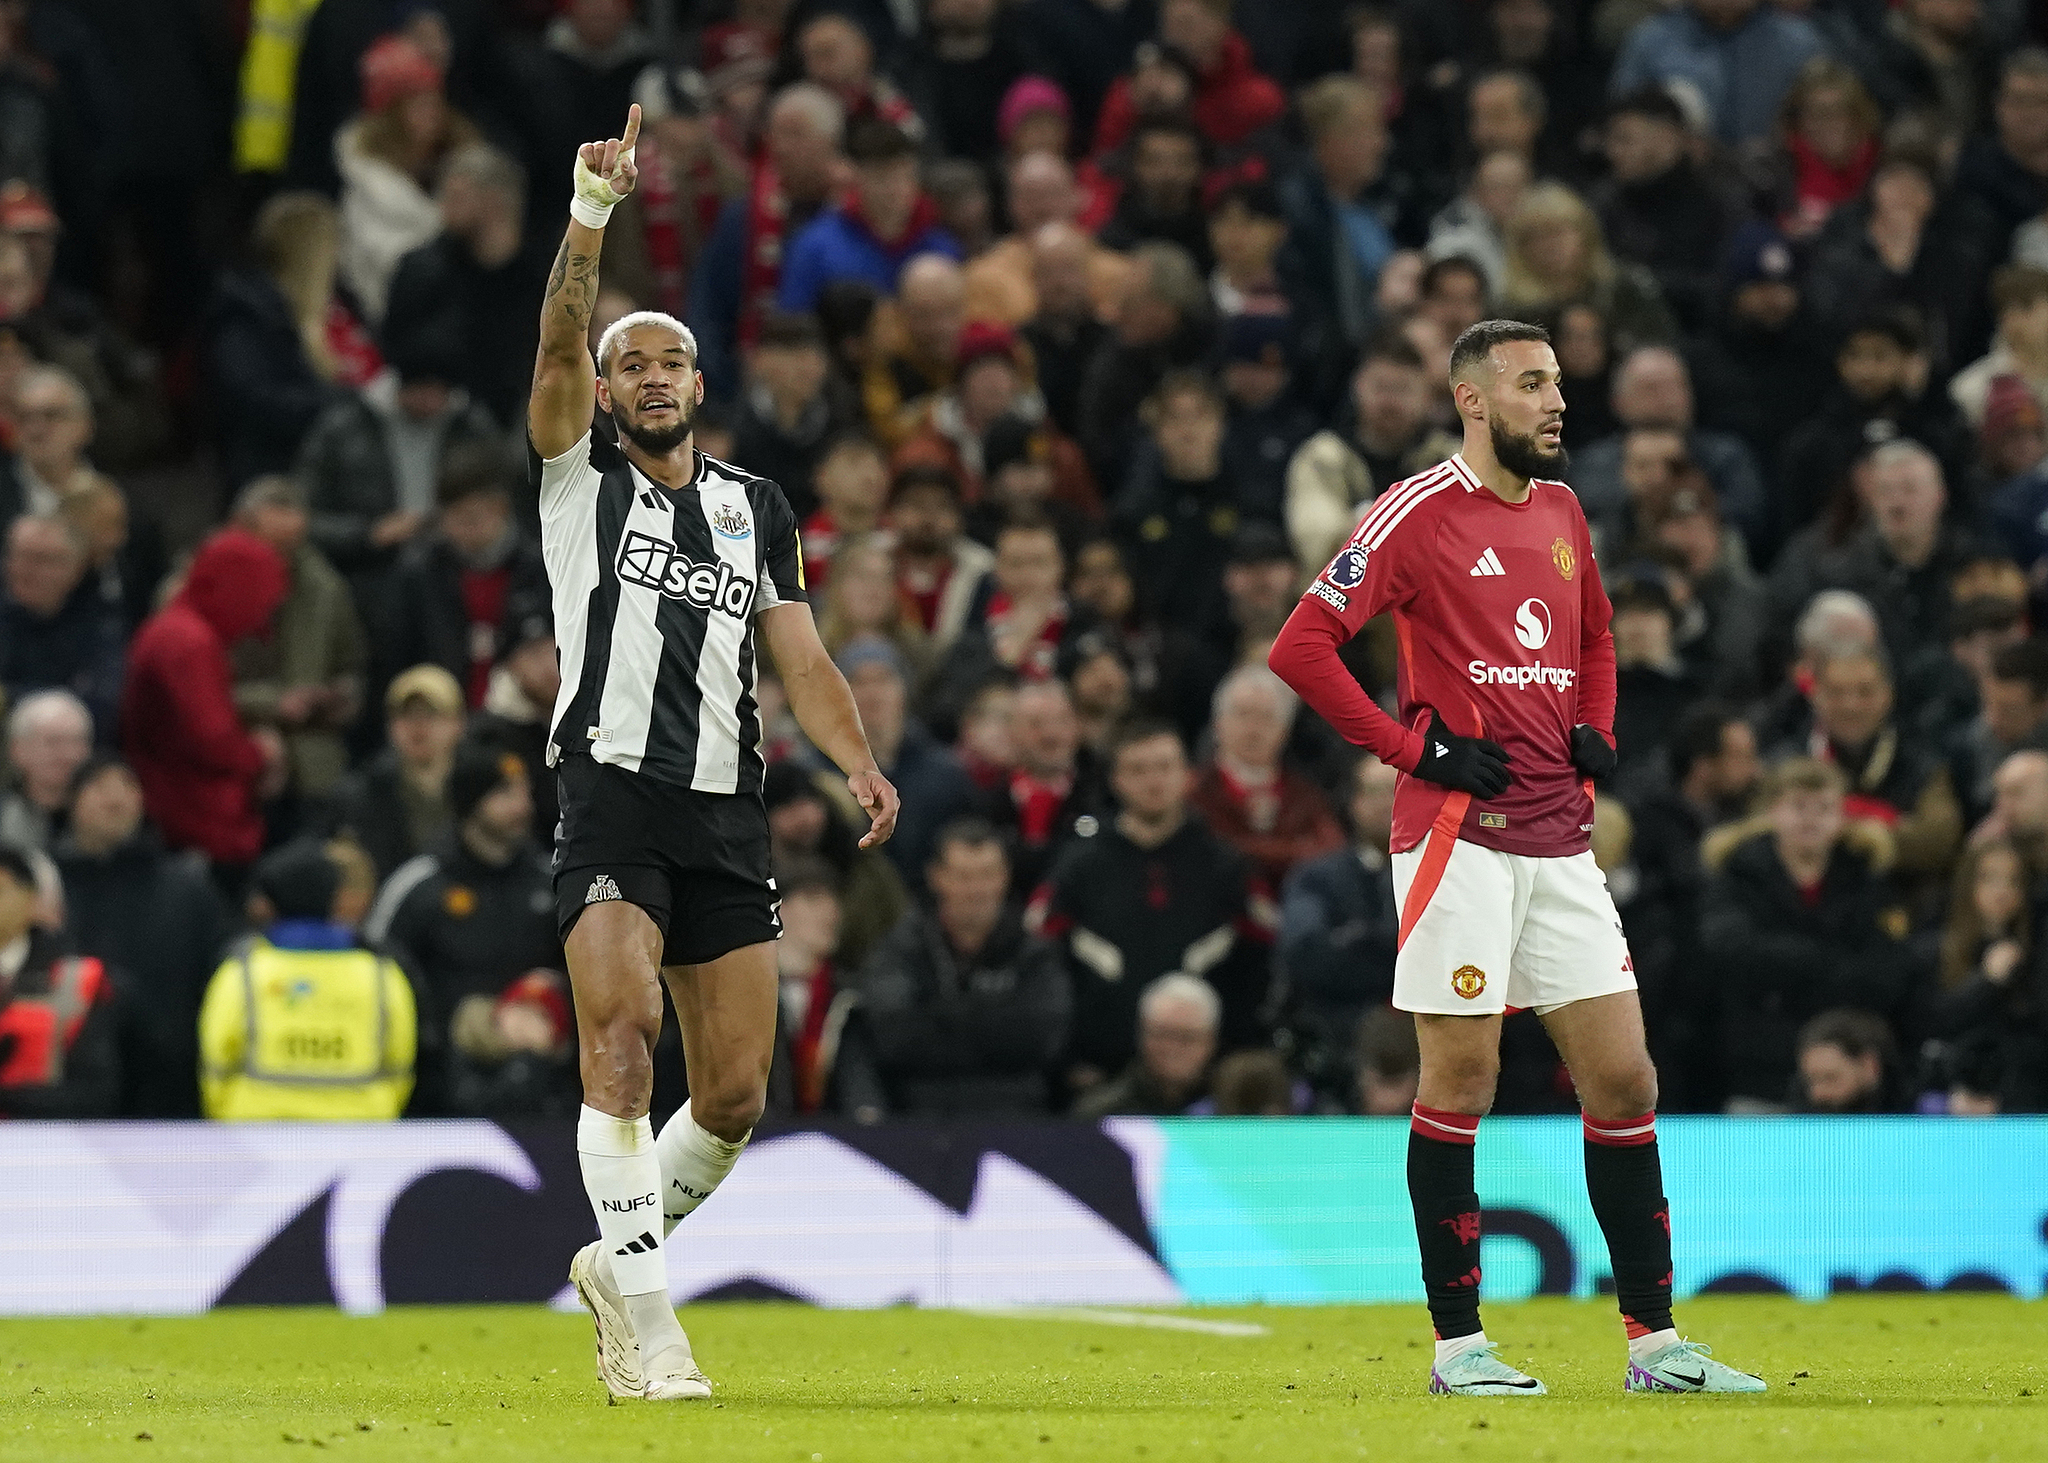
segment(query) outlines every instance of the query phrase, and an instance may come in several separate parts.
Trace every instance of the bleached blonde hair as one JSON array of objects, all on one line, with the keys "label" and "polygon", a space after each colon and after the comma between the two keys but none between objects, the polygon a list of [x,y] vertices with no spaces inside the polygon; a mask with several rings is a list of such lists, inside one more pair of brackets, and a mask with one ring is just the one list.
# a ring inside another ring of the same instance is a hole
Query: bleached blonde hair
[{"label": "bleached blonde hair", "polygon": [[664,312],[653,310],[638,310],[627,314],[610,325],[601,335],[597,345],[596,362],[600,376],[606,373],[618,341],[626,331],[645,325],[657,325],[677,332],[694,366],[698,356],[698,347],[693,333],[683,322]]}]

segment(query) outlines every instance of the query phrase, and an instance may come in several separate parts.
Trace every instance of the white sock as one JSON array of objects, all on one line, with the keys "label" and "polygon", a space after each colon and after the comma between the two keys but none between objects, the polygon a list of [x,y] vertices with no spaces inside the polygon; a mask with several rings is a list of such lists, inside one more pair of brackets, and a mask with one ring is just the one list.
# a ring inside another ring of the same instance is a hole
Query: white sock
[{"label": "white sock", "polygon": [[1465,1351],[1488,1345],[1484,1330],[1473,1334],[1449,1339],[1438,1339],[1435,1343],[1435,1364],[1439,1366]]},{"label": "white sock", "polygon": [[731,1171],[752,1132],[733,1143],[717,1137],[696,1123],[688,1100],[661,1130],[656,1142],[662,1182],[665,1235],[703,1203]]},{"label": "white sock", "polygon": [[1631,1360],[1639,1363],[1681,1339],[1675,1328],[1666,1328],[1629,1339],[1628,1346]]},{"label": "white sock", "polygon": [[584,1105],[580,1113],[577,1134],[579,1164],[600,1232],[600,1255],[625,1301],[644,1355],[651,1355],[671,1344],[686,1344],[669,1302],[666,1262],[655,1216],[659,1210],[661,1174],[650,1122],[646,1115],[628,1121]]}]

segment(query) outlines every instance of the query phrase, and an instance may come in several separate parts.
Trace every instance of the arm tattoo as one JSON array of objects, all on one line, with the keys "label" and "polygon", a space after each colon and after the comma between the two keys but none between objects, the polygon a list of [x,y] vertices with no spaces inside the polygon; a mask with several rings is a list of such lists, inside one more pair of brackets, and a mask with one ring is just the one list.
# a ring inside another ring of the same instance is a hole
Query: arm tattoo
[{"label": "arm tattoo", "polygon": [[593,314],[598,284],[599,254],[572,253],[566,236],[549,278],[544,298],[543,336],[557,332],[565,336],[572,334],[580,340]]}]

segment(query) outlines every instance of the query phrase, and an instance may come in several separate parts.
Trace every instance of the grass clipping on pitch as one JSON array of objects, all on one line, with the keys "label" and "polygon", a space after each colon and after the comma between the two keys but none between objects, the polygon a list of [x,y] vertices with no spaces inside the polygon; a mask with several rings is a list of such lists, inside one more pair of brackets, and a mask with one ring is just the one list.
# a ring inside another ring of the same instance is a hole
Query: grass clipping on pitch
[{"label": "grass clipping on pitch", "polygon": [[1604,1303],[1555,1301],[1488,1307],[1488,1331],[1508,1359],[1548,1382],[1549,1399],[1475,1401],[1424,1397],[1430,1351],[1420,1308],[1202,1310],[1167,1314],[1251,1325],[1169,1330],[1065,1311],[1051,1317],[931,1311],[826,1312],[784,1305],[700,1305],[682,1313],[700,1361],[719,1388],[713,1403],[606,1405],[585,1320],[532,1307],[410,1308],[362,1319],[317,1309],[224,1311],[197,1318],[0,1322],[0,1460],[295,1459],[315,1453],[368,1460],[472,1458],[774,1460],[779,1463],[973,1459],[1406,1459],[1423,1452],[1467,1459],[2021,1460],[2048,1457],[2048,1306],[1989,1296],[1882,1295],[1811,1305],[1773,1298],[1701,1298],[1680,1307],[1680,1325],[1734,1365],[1764,1374],[1773,1390],[1763,1397],[1624,1397],[1620,1324]]}]

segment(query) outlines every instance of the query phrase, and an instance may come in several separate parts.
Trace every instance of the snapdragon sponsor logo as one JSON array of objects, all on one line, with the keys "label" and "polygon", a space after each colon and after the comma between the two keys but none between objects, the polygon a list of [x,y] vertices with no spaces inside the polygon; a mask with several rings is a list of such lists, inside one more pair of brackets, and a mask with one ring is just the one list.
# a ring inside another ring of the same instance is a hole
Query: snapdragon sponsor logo
[{"label": "snapdragon sponsor logo", "polygon": [[1576,681],[1576,669],[1540,663],[1514,666],[1491,665],[1474,658],[1467,666],[1468,676],[1475,685],[1502,685],[1526,689],[1531,686],[1549,686],[1561,693],[1570,689]]}]

